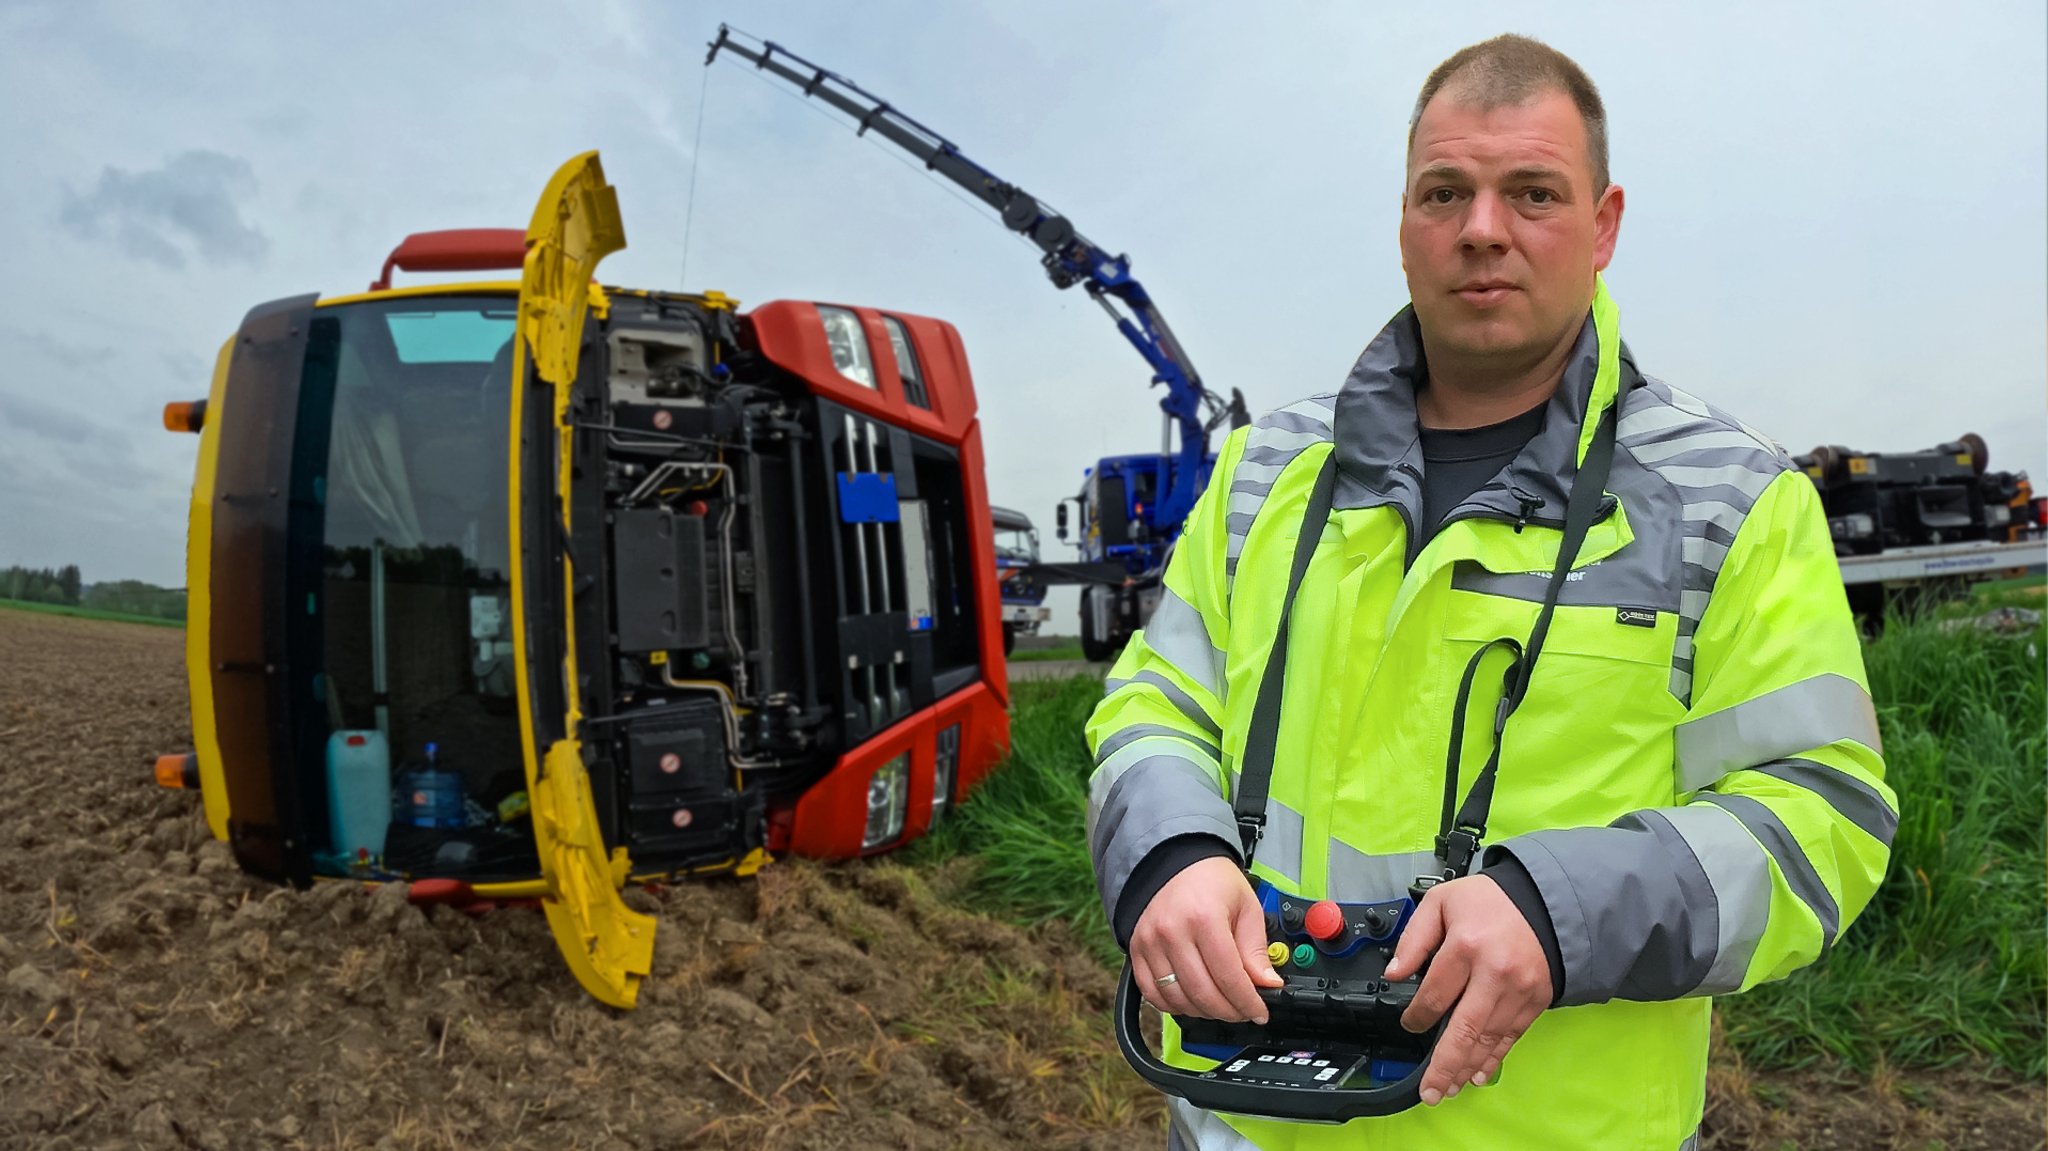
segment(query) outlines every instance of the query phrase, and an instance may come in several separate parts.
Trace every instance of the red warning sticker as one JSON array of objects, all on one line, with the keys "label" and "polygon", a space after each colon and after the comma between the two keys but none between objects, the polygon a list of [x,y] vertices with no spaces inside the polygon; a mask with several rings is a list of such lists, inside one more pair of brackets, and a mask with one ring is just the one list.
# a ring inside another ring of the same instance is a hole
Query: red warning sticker
[{"label": "red warning sticker", "polygon": [[679,829],[688,827],[692,821],[692,813],[687,809],[679,809],[672,814],[672,824]]},{"label": "red warning sticker", "polygon": [[673,774],[679,771],[681,766],[680,756],[674,752],[663,754],[659,762],[660,769],[666,774]]},{"label": "red warning sticker", "polygon": [[665,409],[659,409],[652,415],[652,421],[656,430],[667,430],[671,425],[673,421],[672,413]]}]

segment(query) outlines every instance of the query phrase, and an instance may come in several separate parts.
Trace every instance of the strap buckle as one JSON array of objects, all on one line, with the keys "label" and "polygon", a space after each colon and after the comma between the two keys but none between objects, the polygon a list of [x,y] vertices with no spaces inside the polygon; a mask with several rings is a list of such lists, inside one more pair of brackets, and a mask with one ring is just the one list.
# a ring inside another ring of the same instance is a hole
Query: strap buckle
[{"label": "strap buckle", "polygon": [[1265,815],[1263,811],[1238,814],[1236,820],[1239,830],[1243,852],[1244,866],[1249,867],[1262,836]]},{"label": "strap buckle", "polygon": [[1479,835],[1469,828],[1459,827],[1436,837],[1435,844],[1437,858],[1444,863],[1450,876],[1461,877],[1468,875],[1472,859],[1478,854],[1480,843]]}]

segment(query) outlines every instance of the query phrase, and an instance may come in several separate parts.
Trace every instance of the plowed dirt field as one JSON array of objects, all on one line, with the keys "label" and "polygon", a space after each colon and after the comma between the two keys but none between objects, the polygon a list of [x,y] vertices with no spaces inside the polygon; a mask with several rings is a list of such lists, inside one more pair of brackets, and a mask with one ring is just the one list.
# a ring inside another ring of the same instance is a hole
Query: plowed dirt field
[{"label": "plowed dirt field", "polygon": [[[1026,932],[964,910],[965,870],[915,871],[887,861],[831,867],[784,860],[755,878],[628,893],[629,902],[661,919],[654,967],[635,1012],[616,1012],[588,999],[561,965],[542,916],[516,908],[477,917],[408,903],[404,889],[326,883],[302,894],[251,881],[207,834],[196,797],[155,788],[147,769],[157,753],[191,746],[179,630],[0,612],[0,1148],[889,1148],[1076,1147],[1130,1151],[1163,1145],[1162,1110],[1117,1056],[1107,1031],[1112,977],[1058,927]],[[1709,1105],[1707,1147],[2026,1148],[2041,1146],[2040,1087],[1989,1088],[1960,1077],[1835,1084],[1809,1078],[1761,1080],[1721,1061]]]}]

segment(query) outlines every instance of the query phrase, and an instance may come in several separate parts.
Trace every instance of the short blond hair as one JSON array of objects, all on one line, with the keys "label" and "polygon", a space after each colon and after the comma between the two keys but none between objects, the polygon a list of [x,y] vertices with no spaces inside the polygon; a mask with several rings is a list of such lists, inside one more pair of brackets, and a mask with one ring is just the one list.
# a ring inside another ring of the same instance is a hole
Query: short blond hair
[{"label": "short blond hair", "polygon": [[1522,104],[1546,90],[1561,92],[1573,101],[1584,122],[1596,193],[1604,192],[1609,182],[1608,147],[1604,107],[1597,89],[1584,70],[1566,55],[1533,38],[1508,33],[1461,49],[1436,67],[1426,79],[1411,116],[1407,147],[1412,158],[1416,127],[1425,108],[1447,85],[1453,88],[1453,97],[1486,109]]}]

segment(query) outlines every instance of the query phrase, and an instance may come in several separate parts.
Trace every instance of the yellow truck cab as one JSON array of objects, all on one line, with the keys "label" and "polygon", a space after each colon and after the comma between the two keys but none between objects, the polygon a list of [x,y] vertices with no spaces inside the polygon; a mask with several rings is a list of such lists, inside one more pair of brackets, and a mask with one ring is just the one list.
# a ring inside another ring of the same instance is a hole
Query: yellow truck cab
[{"label": "yellow truck cab", "polygon": [[[615,195],[594,152],[570,160],[550,181],[527,228],[411,236],[367,293],[279,300],[253,309],[220,353],[208,399],[166,408],[166,426],[200,434],[189,526],[187,651],[196,748],[158,762],[159,782],[200,791],[208,824],[246,871],[281,883],[410,881],[416,894],[459,900],[540,899],[570,969],[597,999],[630,1008],[651,955],[655,923],[619,901],[626,881],[757,869],[777,851],[843,858],[889,850],[925,833],[1007,749],[1007,700],[992,541],[972,383],[957,332],[944,321],[860,307],[779,301],[743,313],[726,297],[599,287],[598,262],[625,243]],[[517,268],[519,279],[393,288],[392,271],[484,271]]]}]

